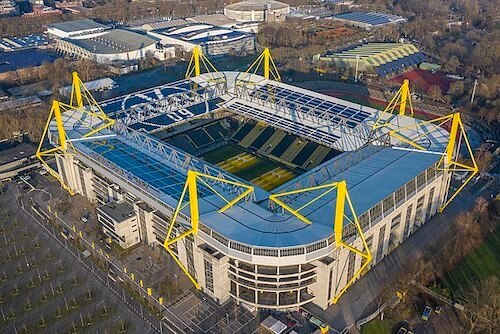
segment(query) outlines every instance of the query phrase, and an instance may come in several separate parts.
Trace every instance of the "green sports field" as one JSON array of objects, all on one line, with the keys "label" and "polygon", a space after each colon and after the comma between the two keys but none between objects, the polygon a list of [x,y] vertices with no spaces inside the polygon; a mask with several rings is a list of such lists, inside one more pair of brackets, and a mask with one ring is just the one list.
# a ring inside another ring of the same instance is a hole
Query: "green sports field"
[{"label": "green sports field", "polygon": [[265,159],[259,157],[253,154],[247,152],[241,148],[234,145],[227,145],[213,151],[209,152],[202,156],[207,161],[243,179],[251,182],[267,190],[271,190],[295,177],[296,174],[284,168],[278,163]]},{"label": "green sports field", "polygon": [[497,225],[497,227],[493,232],[489,234],[485,241],[477,248],[469,254],[458,264],[454,270],[444,276],[443,280],[443,284],[452,291],[455,295],[467,290],[475,284],[491,276],[496,276],[500,278],[500,259],[498,255],[500,252],[500,225]]}]

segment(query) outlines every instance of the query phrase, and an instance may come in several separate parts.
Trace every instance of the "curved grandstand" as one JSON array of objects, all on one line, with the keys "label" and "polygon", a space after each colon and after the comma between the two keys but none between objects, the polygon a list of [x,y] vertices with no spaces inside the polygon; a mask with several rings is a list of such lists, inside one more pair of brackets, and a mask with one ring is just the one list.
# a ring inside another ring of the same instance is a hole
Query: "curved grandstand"
[{"label": "curved grandstand", "polygon": [[269,73],[261,75],[236,72],[218,72],[205,74],[101,102],[101,118],[87,115],[83,106],[70,107],[61,116],[64,134],[54,120],[47,126],[53,142],[62,150],[57,157],[58,176],[65,187],[105,206],[114,201],[129,205],[136,214],[135,231],[122,235],[117,228],[120,223],[118,218],[100,216],[104,231],[117,243],[127,247],[141,240],[152,245],[162,245],[175,258],[195,285],[221,304],[232,297],[239,302],[261,308],[290,309],[311,302],[325,308],[335,302],[365,269],[374,265],[449,202],[448,188],[458,144],[454,139],[459,130],[466,139],[458,114],[429,123],[407,116],[388,113],[269,79]]}]

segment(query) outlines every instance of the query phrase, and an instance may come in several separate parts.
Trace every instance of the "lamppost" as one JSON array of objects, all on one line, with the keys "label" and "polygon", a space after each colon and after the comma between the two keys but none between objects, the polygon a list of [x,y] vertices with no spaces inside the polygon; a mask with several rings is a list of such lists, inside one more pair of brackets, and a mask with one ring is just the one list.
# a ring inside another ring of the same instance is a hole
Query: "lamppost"
[{"label": "lamppost", "polygon": [[359,55],[356,55],[356,60],[355,75],[355,82],[357,82],[358,78],[358,71],[359,59]]}]

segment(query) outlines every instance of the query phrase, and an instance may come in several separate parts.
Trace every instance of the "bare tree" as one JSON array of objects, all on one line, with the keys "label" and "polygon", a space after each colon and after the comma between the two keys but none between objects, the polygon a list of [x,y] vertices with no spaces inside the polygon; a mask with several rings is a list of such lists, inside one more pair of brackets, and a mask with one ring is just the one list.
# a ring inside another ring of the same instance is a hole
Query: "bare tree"
[{"label": "bare tree", "polygon": [[470,291],[463,297],[463,301],[465,309],[463,313],[464,317],[468,322],[468,333],[488,333],[490,334],[497,333],[500,328],[500,283],[498,277],[493,276],[481,282],[476,286],[472,287]]}]

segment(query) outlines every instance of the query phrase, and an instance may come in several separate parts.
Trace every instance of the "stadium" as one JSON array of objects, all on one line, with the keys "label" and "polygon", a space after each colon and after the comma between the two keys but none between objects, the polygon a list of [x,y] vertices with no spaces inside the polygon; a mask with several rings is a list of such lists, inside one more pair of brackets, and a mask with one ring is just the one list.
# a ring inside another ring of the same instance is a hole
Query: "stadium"
[{"label": "stadium", "polygon": [[[324,309],[337,302],[349,286],[437,212],[441,212],[478,171],[474,159],[457,161],[459,147],[471,151],[459,113],[425,121],[407,115],[411,103],[407,81],[384,112],[283,83],[267,48],[246,72],[218,72],[196,48],[185,78],[186,79],[97,103],[74,73],[73,92],[69,105],[55,100],[44,133],[51,143],[48,147],[41,143],[36,155],[70,194],[80,194],[99,204],[99,220],[105,233],[124,248],[142,242],[165,249],[197,288],[221,304],[231,298],[251,308],[268,309],[294,309],[311,301]],[[457,171],[467,171],[470,175],[458,189],[450,189],[451,175]],[[56,156],[57,168],[52,169],[46,159]]]}]

